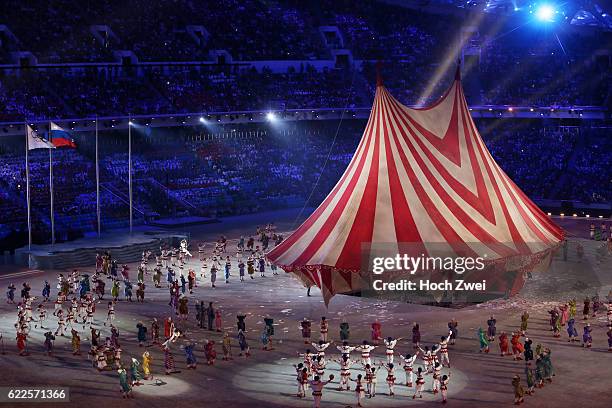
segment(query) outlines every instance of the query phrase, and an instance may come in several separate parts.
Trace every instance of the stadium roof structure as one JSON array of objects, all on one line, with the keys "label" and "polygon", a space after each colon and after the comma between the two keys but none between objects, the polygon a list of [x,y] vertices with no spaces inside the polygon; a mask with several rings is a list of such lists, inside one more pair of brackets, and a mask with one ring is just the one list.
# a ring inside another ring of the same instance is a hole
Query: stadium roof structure
[{"label": "stadium roof structure", "polygon": [[[496,272],[532,270],[549,264],[552,250],[563,240],[564,232],[531,201],[497,164],[485,145],[472,118],[464,95],[458,67],[454,82],[436,104],[425,108],[415,109],[404,106],[390,94],[379,79],[371,113],[359,145],[343,176],[318,208],[285,240],[267,254],[269,261],[296,275],[307,285],[321,288],[326,304],[334,294],[360,291],[367,280],[367,264],[376,245],[383,245],[388,252],[402,253],[402,248],[430,256],[440,252],[460,256],[484,256],[488,262],[501,266]],[[496,290],[513,294],[525,284],[520,272],[515,279],[498,279]]]}]

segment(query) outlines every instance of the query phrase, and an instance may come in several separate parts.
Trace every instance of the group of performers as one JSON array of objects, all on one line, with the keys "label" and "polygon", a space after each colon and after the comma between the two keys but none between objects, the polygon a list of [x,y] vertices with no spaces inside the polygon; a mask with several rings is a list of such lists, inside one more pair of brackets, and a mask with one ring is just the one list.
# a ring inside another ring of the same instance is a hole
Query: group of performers
[{"label": "group of performers", "polygon": [[[184,268],[191,256],[187,243],[184,239],[178,248],[160,248],[153,279],[155,287],[162,287],[158,275],[161,266],[168,270],[167,284],[170,291],[170,305],[175,316],[164,319],[162,334],[156,318],[148,326],[140,322],[136,325],[138,345],[148,349],[138,358],[130,358],[128,364],[121,360],[122,349],[119,343],[119,331],[115,324],[116,306],[120,300],[133,302],[129,265],[120,265],[108,252],[96,255],[95,272],[92,277],[75,269],[66,276],[59,274],[57,278],[57,295],[51,316],[47,316],[47,305],[51,300],[51,284],[45,280],[42,290],[42,300],[36,307],[35,314],[32,309],[38,298],[30,294],[31,288],[29,283],[23,282],[20,302],[15,301],[15,284],[9,284],[7,292],[7,303],[17,305],[17,320],[15,324],[17,347],[20,356],[30,356],[28,345],[32,327],[47,330],[43,335],[45,353],[52,357],[57,337],[71,337],[73,356],[81,355],[81,333],[89,332],[90,349],[87,354],[93,367],[100,371],[117,370],[123,398],[132,398],[132,387],[140,384],[142,379],[152,379],[151,367],[154,351],[153,346],[160,349],[164,356],[165,375],[176,373],[171,347],[178,339],[182,340],[181,348],[185,354],[187,370],[197,368],[196,342],[186,336],[186,331],[177,327],[185,322],[189,313],[186,291],[188,286],[190,295],[197,285],[197,278],[191,268],[185,278]],[[201,328],[222,332],[222,312],[210,302],[206,308],[203,301],[195,304],[197,325]],[[249,275],[257,262],[261,276],[265,276],[265,266],[263,254],[252,237],[246,245],[242,237],[237,246],[240,269],[244,268],[240,259],[243,254],[248,254]],[[232,337],[225,331],[220,341],[205,340],[202,347],[207,365],[214,365],[217,356],[216,344],[220,342],[224,360],[232,360]],[[204,252],[204,244],[198,245],[199,260],[203,263],[201,278],[205,278],[207,259],[212,260],[210,274],[214,275],[226,250],[227,240],[222,236],[216,243],[212,254],[208,259]],[[136,291],[137,301],[144,302],[145,276],[151,272],[147,265],[154,253],[144,251],[136,279]],[[238,313],[237,318],[237,338],[240,349],[239,356],[249,357],[252,353],[247,340],[246,314]],[[261,337],[264,350],[271,350],[274,332],[273,319],[268,316],[264,320],[264,330]],[[283,237],[272,232],[270,225],[257,231],[265,249],[272,236],[275,246]],[[103,301],[107,305],[105,319],[95,319],[96,308]],[[229,278],[231,265],[230,256],[226,256],[226,283]],[[107,279],[111,286],[111,299],[104,301]],[[101,330],[110,331],[105,340],[101,340]],[[120,296],[120,284],[123,284],[123,296]],[[178,268],[179,276],[172,270]],[[273,274],[277,274],[276,268],[272,268]],[[215,279],[211,277],[213,288]],[[50,317],[55,321],[52,325]]]},{"label": "group of performers", "polygon": [[[123,398],[132,398],[132,388],[154,378],[151,364],[157,351],[163,356],[165,375],[177,374],[172,348],[178,342],[184,354],[186,369],[197,369],[197,349],[203,350],[206,365],[214,365],[217,358],[217,344],[221,343],[223,360],[232,360],[232,337],[224,328],[221,310],[209,302],[200,301],[195,304],[197,327],[221,334],[221,340],[206,339],[201,345],[189,336],[185,328],[189,315],[189,296],[210,273],[211,286],[215,288],[216,274],[225,258],[225,281],[229,282],[233,258],[227,254],[227,240],[222,236],[215,244],[211,254],[207,256],[204,244],[198,244],[198,260],[201,264],[199,278],[191,267],[184,273],[191,256],[187,242],[183,241],[178,248],[161,248],[153,272],[147,267],[154,254],[150,251],[144,251],[135,282],[137,301],[144,302],[145,276],[152,272],[154,287],[162,288],[160,272],[163,267],[167,270],[166,285],[169,290],[171,311],[161,325],[155,317],[148,325],[139,321],[135,328],[139,345],[145,349],[143,353],[124,361],[115,320],[119,300],[132,301],[130,271],[127,265],[120,266],[109,253],[96,256],[96,271],[91,277],[75,269],[66,276],[59,274],[57,278],[57,297],[49,317],[46,306],[51,300],[51,284],[45,280],[41,293],[42,301],[35,306],[38,297],[31,295],[31,285],[25,281],[21,287],[21,301],[15,299],[16,285],[9,284],[6,301],[17,306],[16,337],[19,356],[29,356],[28,344],[32,327],[44,329],[43,344],[46,355],[53,356],[56,338],[69,337],[73,355],[81,356],[81,334],[89,333],[90,348],[87,354],[92,366],[101,371],[116,370]],[[377,320],[371,323],[371,339],[350,345],[350,324],[344,319],[338,325],[339,342],[335,347],[339,354],[333,358],[326,356],[333,341],[329,339],[330,321],[323,316],[319,323],[319,340],[312,342],[312,322],[305,318],[299,324],[303,340],[308,349],[300,355],[304,360],[295,366],[299,397],[303,399],[311,389],[315,408],[320,405],[323,388],[335,379],[334,375],[324,376],[329,363],[337,365],[340,372],[338,390],[347,391],[354,387],[357,405],[361,406],[364,397],[373,398],[377,395],[377,373],[383,369],[389,395],[394,395],[398,381],[397,370],[403,370],[406,378],[402,385],[414,390],[412,398],[422,398],[428,382],[433,395],[439,394],[445,404],[451,375],[448,349],[457,341],[459,324],[454,318],[447,323],[448,331],[435,344],[428,346],[421,343],[421,332],[418,322],[412,325],[411,352],[401,355],[397,350],[407,339],[383,336],[382,324]],[[477,334],[481,352],[488,353],[490,343],[498,340],[501,356],[512,355],[513,360],[525,360],[526,390],[519,375],[512,379],[517,404],[522,403],[524,394],[530,395],[554,376],[550,348],[533,342],[527,335],[530,316],[526,311],[520,317],[520,328],[510,333],[497,333],[497,321],[493,315],[487,320],[487,329],[479,328]],[[244,280],[244,256],[248,273],[253,279],[255,264],[264,277],[266,265],[264,253],[270,242],[277,245],[283,239],[270,225],[258,230],[258,246],[254,238],[241,237],[236,246],[240,281]],[[579,341],[576,325],[577,301],[573,299],[549,310],[551,331],[554,337],[560,337],[562,327],[566,327],[570,342]],[[586,349],[592,346],[592,327],[588,322],[604,310],[605,304],[596,296],[584,298],[582,344]],[[238,313],[236,317],[236,335],[240,350],[239,356],[249,357],[252,353],[247,340],[246,314]],[[274,350],[274,318],[266,315],[260,337],[262,350]],[[612,303],[607,305],[609,351],[612,351]],[[98,304],[106,305],[105,319],[96,319],[96,308]],[[106,280],[112,282],[111,299],[104,301]],[[377,359],[372,355],[377,348],[384,349],[384,358]],[[118,295],[121,282],[124,286],[123,296]],[[359,353],[359,358],[351,359],[352,351]],[[102,330],[109,335],[102,337]]]},{"label": "group of performers", "polygon": [[[430,347],[426,346],[422,347],[420,331],[418,323],[414,323],[412,330],[412,352],[402,355],[395,348],[404,338],[382,337],[382,326],[378,320],[372,323],[372,341],[363,340],[361,344],[349,345],[350,327],[346,319],[340,323],[339,330],[340,344],[335,346],[339,354],[338,358],[327,359],[326,352],[334,342],[328,339],[329,329],[329,322],[326,317],[322,317],[319,324],[320,337],[317,342],[311,342],[312,330],[312,322],[305,317],[299,324],[304,342],[313,348],[297,354],[303,358],[303,362],[294,365],[298,389],[297,397],[304,398],[309,387],[311,388],[315,407],[319,406],[322,394],[322,386],[333,380],[334,376],[330,376],[328,382],[323,380],[329,361],[339,366],[340,376],[338,391],[349,391],[353,382],[357,407],[361,407],[363,398],[375,398],[377,391],[377,374],[382,368],[387,374],[385,379],[390,397],[394,395],[397,383],[396,370],[403,370],[405,374],[405,387],[414,388],[413,399],[422,399],[427,377],[431,375],[431,390],[434,395],[440,393],[443,403],[447,402],[448,385],[451,378],[449,352],[449,345],[456,344],[458,322],[454,319],[448,324],[449,330],[445,336],[441,336],[439,341]],[[372,354],[375,349],[385,346],[385,359],[376,361]],[[415,367],[415,363],[419,355],[422,361],[422,367]],[[350,354],[354,351],[360,354],[360,358],[352,359]],[[362,372],[353,377],[351,371],[355,365],[355,369]],[[442,374],[443,367],[449,369],[448,374]]]}]

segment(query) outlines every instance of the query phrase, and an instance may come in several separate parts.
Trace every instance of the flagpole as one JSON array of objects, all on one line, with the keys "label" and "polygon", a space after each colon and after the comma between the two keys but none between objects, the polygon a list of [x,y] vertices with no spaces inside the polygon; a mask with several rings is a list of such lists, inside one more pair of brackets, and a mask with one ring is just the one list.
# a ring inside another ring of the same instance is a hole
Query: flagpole
[{"label": "flagpole", "polygon": [[132,233],[133,223],[133,204],[132,181],[132,162],[131,155],[132,151],[131,122],[131,113],[128,116],[128,173],[129,195],[129,230],[130,234]]},{"label": "flagpole", "polygon": [[[53,171],[52,148],[49,148],[49,169],[50,191],[50,208],[51,230],[51,245],[55,245],[55,234],[54,211],[54,204],[53,175]],[[51,121],[49,121],[49,142],[52,143]]]},{"label": "flagpole", "polygon": [[96,183],[96,204],[97,226],[97,235],[99,239],[101,235],[101,218],[100,205],[99,172],[99,153],[98,130],[98,119],[96,113],[95,130],[95,161]]},{"label": "flagpole", "polygon": [[31,226],[31,214],[30,191],[29,164],[29,149],[27,120],[24,124],[24,127],[26,139],[26,144],[25,157],[26,165],[25,169],[26,175],[26,190],[27,212],[27,216],[28,238],[28,250],[31,250],[32,239]]}]

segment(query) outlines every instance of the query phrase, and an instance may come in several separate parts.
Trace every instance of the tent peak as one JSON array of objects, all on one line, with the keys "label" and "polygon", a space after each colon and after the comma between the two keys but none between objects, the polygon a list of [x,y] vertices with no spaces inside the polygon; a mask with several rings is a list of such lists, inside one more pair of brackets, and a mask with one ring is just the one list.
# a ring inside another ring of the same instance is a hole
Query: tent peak
[{"label": "tent peak", "polygon": [[376,66],[376,86],[379,87],[384,86],[384,85],[381,73],[382,65],[382,61],[380,60],[378,60]]},{"label": "tent peak", "polygon": [[457,65],[455,75],[455,79],[456,81],[460,81],[461,79],[461,60],[459,57],[457,60]]}]

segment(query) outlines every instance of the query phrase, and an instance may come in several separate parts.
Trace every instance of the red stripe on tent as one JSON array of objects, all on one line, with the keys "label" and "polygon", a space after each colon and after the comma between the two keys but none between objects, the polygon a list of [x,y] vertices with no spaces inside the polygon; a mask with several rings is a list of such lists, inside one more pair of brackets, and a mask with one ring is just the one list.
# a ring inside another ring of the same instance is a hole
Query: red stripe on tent
[{"label": "red stripe on tent", "polygon": [[[417,164],[431,184],[436,192],[463,226],[471,232],[479,242],[481,242],[502,256],[508,256],[512,254],[512,250],[498,241],[469,216],[452,198],[440,184],[426,166],[423,160],[418,154],[412,143],[407,142],[407,145],[415,159]],[[418,197],[425,207],[432,220],[436,221],[436,224],[446,240],[451,244],[457,242],[465,244],[457,233],[444,218],[434,205],[416,177],[406,158],[402,157],[405,162],[404,165],[410,170],[409,175],[412,175],[412,184],[415,188],[418,186],[417,193]],[[399,120],[404,122],[408,131],[410,131],[401,115],[401,110]],[[464,246],[468,248],[470,253],[474,253],[472,249],[465,245]],[[396,113],[392,110],[391,114],[395,117]],[[419,136],[413,134],[416,139]]]},{"label": "red stripe on tent", "polygon": [[[275,261],[294,245],[312,226],[321,216],[336,196],[355,165],[360,161],[361,154],[368,151],[370,138],[364,136],[370,135],[379,102],[377,97],[375,101],[365,130],[356,152],[342,177],[331,192],[322,203],[289,237],[267,254],[267,256],[271,261]],[[358,174],[359,172],[354,173]]]},{"label": "red stripe on tent", "polygon": [[[482,173],[477,165],[473,150],[468,147],[468,155],[471,165],[471,169],[474,175],[477,189],[477,194],[473,193],[451,173],[446,168],[434,155],[417,134],[416,140],[419,145],[432,164],[453,190],[459,194],[463,199],[483,216],[489,223],[495,224],[495,218],[493,208],[484,181]],[[401,115],[411,121],[409,122],[419,129],[418,125],[410,115]],[[456,115],[453,119],[457,125],[456,130],[458,135],[458,118]],[[467,139],[466,129],[464,120],[464,137]]]},{"label": "red stripe on tent", "polygon": [[[401,148],[399,152],[401,160],[407,172],[411,184],[415,190],[417,197],[425,209],[427,214],[434,223],[448,244],[452,247],[455,252],[464,256],[475,256],[477,255],[460,237],[456,232],[444,218],[435,205],[429,197],[420,183],[409,162],[405,152]],[[397,145],[400,146],[400,142],[395,132],[392,132]],[[419,160],[409,142],[408,146],[415,158]],[[395,113],[392,108],[390,112],[396,122],[398,120]]]},{"label": "red stripe on tent", "polygon": [[368,243],[372,241],[378,188],[378,179],[380,156],[380,139],[378,132],[382,118],[382,108],[379,106],[379,117],[377,121],[376,131],[377,133],[374,142],[374,146],[370,169],[365,187],[355,218],[356,222],[353,223],[344,245],[336,263],[336,267],[340,269],[359,269],[361,265],[361,256],[357,256],[362,250],[362,243]]},{"label": "red stripe on tent", "polygon": [[[451,115],[448,128],[443,138],[440,138],[422,126],[416,121],[410,118],[411,122],[418,131],[442,154],[450,160],[457,166],[461,166],[461,160],[459,138],[457,124],[458,126],[457,113],[457,91],[453,103]],[[403,112],[406,116],[410,116],[407,112]],[[384,96],[388,95],[387,91]]]},{"label": "red stripe on tent", "polygon": [[[357,168],[346,189],[333,209],[317,234],[313,238],[302,252],[292,263],[296,265],[306,264],[324,243],[342,215],[347,204],[354,191],[363,170],[367,158],[370,145],[374,138],[376,144],[377,140],[374,134],[374,128],[379,121],[378,117],[374,122],[367,137],[367,142],[366,147],[360,156]],[[357,268],[347,267],[343,269],[360,269],[359,260],[357,260]],[[379,108],[377,105],[376,112],[376,116],[379,116]],[[336,262],[336,267],[341,268],[338,262]]]},{"label": "red stripe on tent", "polygon": [[[473,119],[469,113],[465,113],[468,119],[474,134],[478,134],[478,142],[477,147],[486,166],[488,166],[488,162],[487,158],[493,162],[498,171],[497,172],[503,180],[510,183],[513,187],[511,190],[515,191],[519,196],[521,201],[527,205],[545,229],[559,239],[562,239],[563,235],[562,230],[533,203],[526,195],[507,175],[499,166],[495,161],[489,151],[486,147],[479,134]],[[536,232],[546,244],[552,241],[546,237],[536,228]],[[465,98],[463,98],[466,107],[465,112],[467,112],[467,102],[465,102]],[[521,214],[525,216],[525,213],[521,209]],[[528,216],[526,220],[531,221]],[[483,146],[485,151],[483,154]],[[513,196],[510,192],[511,198]]]},{"label": "red stripe on tent", "polygon": [[481,140],[476,145],[482,159],[497,198],[503,213],[505,219],[513,242],[517,247],[518,252],[523,254],[532,252],[530,248],[526,245],[515,224],[508,210],[507,205],[501,194],[500,186],[497,183],[492,172],[501,170],[495,161],[493,161],[491,166],[485,157],[489,150],[483,145],[482,140],[474,127],[473,130],[473,135]]},{"label": "red stripe on tent", "polygon": [[[406,199],[408,192],[403,189],[394,156],[392,151],[391,140],[388,130],[389,129],[393,132],[393,127],[387,125],[388,113],[383,116],[383,123],[386,152],[391,198],[391,203],[395,225],[395,230],[397,242],[402,243],[419,243],[418,248],[414,248],[419,254],[427,252],[417,229],[412,212]],[[401,151],[401,146],[396,144],[396,149]],[[385,106],[384,110],[386,114],[389,109]]]}]

